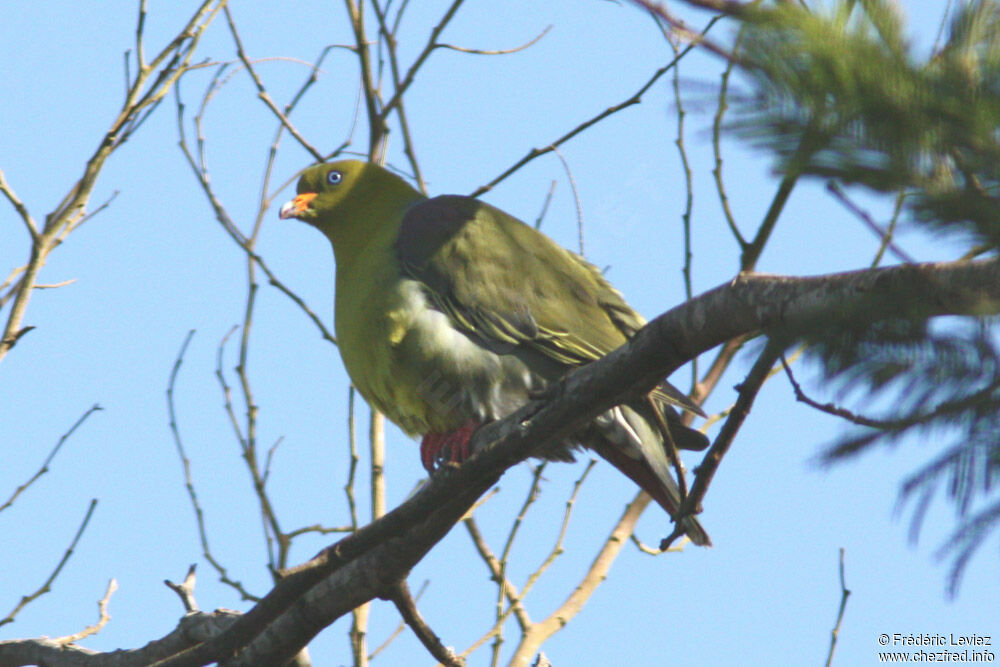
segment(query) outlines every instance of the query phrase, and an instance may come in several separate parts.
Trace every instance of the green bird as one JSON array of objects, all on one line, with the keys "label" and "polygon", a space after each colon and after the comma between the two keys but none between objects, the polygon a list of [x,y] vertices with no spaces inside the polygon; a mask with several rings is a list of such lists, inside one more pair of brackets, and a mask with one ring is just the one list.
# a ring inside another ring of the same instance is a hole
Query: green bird
[{"label": "green bird", "polygon": [[[297,196],[280,208],[281,219],[296,218],[319,228],[333,245],[336,266],[335,328],[342,359],[355,387],[365,399],[410,435],[422,435],[421,460],[428,472],[444,460],[461,461],[470,455],[469,440],[478,425],[504,417],[572,369],[598,359],[625,343],[645,322],[593,265],[514,217],[472,197],[451,195],[427,198],[401,178],[374,163],[341,161],[306,168],[297,185]],[[543,459],[572,461],[574,448],[591,448],[632,479],[673,516],[679,507],[679,490],[672,473],[660,421],[666,425],[675,444],[682,449],[703,450],[709,442],[703,434],[682,424],[671,403],[703,416],[702,411],[679,390],[665,381],[644,400],[638,399],[604,413],[569,440],[537,454]],[[698,521],[689,517],[683,526],[694,544],[710,545],[710,539]]]}]

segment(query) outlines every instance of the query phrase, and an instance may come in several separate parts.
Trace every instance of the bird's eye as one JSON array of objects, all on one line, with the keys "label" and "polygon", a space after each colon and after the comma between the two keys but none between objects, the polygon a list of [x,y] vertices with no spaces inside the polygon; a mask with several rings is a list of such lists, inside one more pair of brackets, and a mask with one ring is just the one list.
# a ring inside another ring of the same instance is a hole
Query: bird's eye
[{"label": "bird's eye", "polygon": [[336,185],[340,184],[343,178],[342,172],[335,170],[330,170],[327,174],[326,179],[327,183],[331,185]]}]

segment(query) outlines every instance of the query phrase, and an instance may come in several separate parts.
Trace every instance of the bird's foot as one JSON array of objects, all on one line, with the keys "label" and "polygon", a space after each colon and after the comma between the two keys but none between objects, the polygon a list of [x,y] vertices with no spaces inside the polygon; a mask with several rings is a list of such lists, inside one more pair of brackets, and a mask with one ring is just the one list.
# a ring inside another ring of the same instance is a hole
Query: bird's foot
[{"label": "bird's foot", "polygon": [[480,425],[478,421],[471,420],[457,430],[446,433],[428,433],[423,436],[420,448],[421,461],[424,467],[428,472],[432,472],[443,462],[460,463],[471,456],[470,439]]}]

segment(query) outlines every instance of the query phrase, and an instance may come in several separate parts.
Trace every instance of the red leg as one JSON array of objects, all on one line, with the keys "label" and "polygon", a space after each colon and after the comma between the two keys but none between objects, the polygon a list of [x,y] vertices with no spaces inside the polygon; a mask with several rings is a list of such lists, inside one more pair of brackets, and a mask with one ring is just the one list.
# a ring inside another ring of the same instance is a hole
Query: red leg
[{"label": "red leg", "polygon": [[428,433],[423,436],[420,449],[421,461],[424,467],[428,472],[432,472],[440,461],[460,463],[468,458],[471,454],[470,440],[472,435],[480,425],[477,421],[471,420],[455,431],[444,433]]}]

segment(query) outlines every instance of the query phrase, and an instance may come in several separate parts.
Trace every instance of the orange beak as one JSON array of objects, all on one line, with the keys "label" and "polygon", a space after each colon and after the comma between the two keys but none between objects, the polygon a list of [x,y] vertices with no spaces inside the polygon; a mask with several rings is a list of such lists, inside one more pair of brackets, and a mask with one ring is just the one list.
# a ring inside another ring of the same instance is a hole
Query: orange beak
[{"label": "orange beak", "polygon": [[312,200],[316,198],[317,193],[308,192],[299,194],[280,208],[279,215],[280,219],[285,219],[297,217],[307,209]]}]

